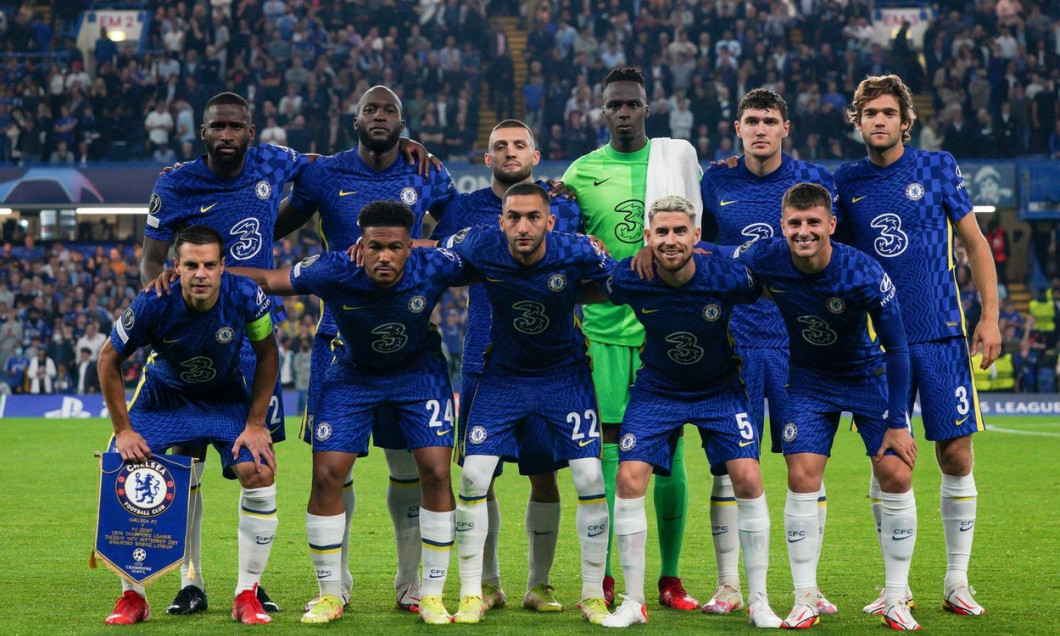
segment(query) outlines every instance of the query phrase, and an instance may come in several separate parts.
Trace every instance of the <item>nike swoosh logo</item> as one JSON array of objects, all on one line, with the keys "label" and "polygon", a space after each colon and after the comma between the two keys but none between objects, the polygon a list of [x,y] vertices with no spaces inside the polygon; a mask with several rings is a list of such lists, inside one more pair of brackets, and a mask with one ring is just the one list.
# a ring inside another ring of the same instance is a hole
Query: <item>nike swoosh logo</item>
[{"label": "nike swoosh logo", "polygon": [[962,521],[959,528],[959,532],[966,532],[974,529],[975,521]]},{"label": "nike swoosh logo", "polygon": [[201,213],[205,213],[217,205],[217,203],[215,203],[209,206],[202,206],[200,207],[200,211]]},{"label": "nike swoosh logo", "polygon": [[755,443],[754,439],[749,441],[741,441],[738,446],[742,448],[748,446]]},{"label": "nike swoosh logo", "polygon": [[438,575],[430,574],[428,578],[433,580],[445,578],[445,575]]},{"label": "nike swoosh logo", "polygon": [[641,313],[644,314],[648,314],[655,313],[661,310],[657,309],[652,309],[642,308]]},{"label": "nike swoosh logo", "polygon": [[340,189],[339,193],[339,197],[343,197],[358,193],[356,192],[358,191],[345,191]]},{"label": "nike swoosh logo", "polygon": [[964,418],[956,421],[954,425],[959,426],[969,419],[970,416],[967,416]]},{"label": "nike swoosh logo", "polygon": [[438,431],[437,430],[436,435],[440,437],[445,435],[452,431],[452,429],[444,429],[446,430]]},{"label": "nike swoosh logo", "polygon": [[854,204],[868,197],[866,195],[858,197],[854,197],[851,199],[851,203]]},{"label": "nike swoosh logo", "polygon": [[609,177],[602,180],[594,180],[593,184],[595,185],[593,186],[599,186],[608,181],[613,177]]},{"label": "nike swoosh logo", "polygon": [[357,310],[363,308],[360,306],[353,306],[353,307],[343,304],[342,308],[345,310],[354,311],[352,310]]},{"label": "nike swoosh logo", "polygon": [[893,536],[890,538],[894,541],[900,541],[908,539],[912,537],[914,535],[903,535],[905,536],[897,537]]},{"label": "nike swoosh logo", "polygon": [[182,339],[181,338],[171,339],[163,338],[162,340],[163,344],[170,344],[178,342]]},{"label": "nike swoosh logo", "polygon": [[719,202],[719,207],[724,207],[731,204],[739,202],[738,200],[731,200],[727,201],[723,200]]},{"label": "nike swoosh logo", "polygon": [[587,440],[579,442],[579,447],[584,447],[595,442],[597,438]]},{"label": "nike swoosh logo", "polygon": [[779,294],[786,293],[786,291],[781,289],[771,288],[773,287],[767,287],[768,291],[772,293]]},{"label": "nike swoosh logo", "polygon": [[727,530],[722,530],[724,531],[712,532],[712,536],[716,536],[727,533],[729,531]]},{"label": "nike swoosh logo", "polygon": [[803,536],[793,540],[790,538],[788,538],[788,543],[793,543],[801,541],[805,539],[807,537]]},{"label": "nike swoosh logo", "polygon": [[503,282],[503,279],[498,279],[492,278],[487,276],[486,279],[487,282],[496,283]]},{"label": "nike swoosh logo", "polygon": [[595,533],[591,532],[588,533],[588,537],[595,537],[600,535],[607,531],[606,530],[596,531]]}]

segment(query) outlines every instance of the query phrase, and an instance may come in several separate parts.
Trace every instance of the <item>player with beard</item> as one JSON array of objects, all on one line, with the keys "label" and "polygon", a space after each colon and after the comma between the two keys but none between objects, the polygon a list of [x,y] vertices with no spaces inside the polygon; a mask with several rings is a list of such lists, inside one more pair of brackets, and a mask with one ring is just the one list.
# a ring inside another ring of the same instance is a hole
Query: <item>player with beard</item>
[{"label": "player with beard", "polygon": [[[159,176],[151,196],[144,237],[140,281],[146,286],[165,270],[167,253],[175,235],[184,227],[195,224],[210,226],[223,237],[225,262],[230,266],[272,268],[273,231],[286,182],[299,179],[311,159],[287,148],[265,144],[251,147],[255,132],[249,104],[241,96],[227,92],[213,96],[206,104],[200,135],[206,146],[206,155]],[[200,562],[201,546],[202,499],[200,485],[204,464],[201,460],[193,468],[186,555],[181,568],[183,587],[167,610],[171,614],[189,614],[207,610],[207,600]],[[282,392],[278,378],[266,420],[274,441],[284,440]],[[241,368],[245,378],[254,377],[256,359],[248,339],[244,339],[240,350]],[[174,453],[205,459],[205,447],[178,445],[173,448]],[[279,607],[258,587],[258,597],[266,611],[278,611]],[[274,302],[274,313],[283,305]],[[283,317],[275,315],[275,325]],[[235,477],[226,470],[226,477]]]},{"label": "player with beard", "polygon": [[[401,160],[399,138],[405,127],[400,99],[389,88],[379,85],[366,90],[359,103],[355,125],[358,147],[313,161],[281,210],[275,233],[282,237],[302,226],[318,209],[320,213],[320,234],[326,251],[345,251],[362,237],[357,215],[366,204],[379,200],[399,201],[411,209],[415,217],[410,236],[419,239],[424,215],[429,212],[437,219],[457,193],[445,168],[421,175],[416,167]],[[417,572],[420,560],[419,506],[421,495],[419,472],[402,434],[391,426],[374,432],[373,443],[384,449],[390,472],[387,500],[397,542],[398,566],[395,584],[397,606],[413,611],[419,611],[419,582]],[[307,511],[307,529],[318,528],[327,535],[329,526],[344,524],[340,571],[318,574],[320,584],[335,576],[342,576],[342,599],[348,603],[352,582],[348,564],[348,535],[355,504],[352,470],[337,475],[338,465],[326,454],[314,453],[313,485]],[[338,346],[338,330],[330,309],[324,306],[314,339],[307,409],[303,423],[302,438],[312,444],[320,400],[320,384],[332,359],[331,346]],[[343,490],[344,515],[330,515],[321,504],[320,494],[337,488]]]},{"label": "player with beard", "polygon": [[[493,173],[491,186],[458,197],[450,203],[431,237],[443,241],[465,228],[482,225],[494,226],[502,212],[502,195],[514,184],[533,181],[533,170],[540,158],[532,130],[520,120],[503,120],[492,130],[484,161]],[[555,553],[560,517],[560,499],[553,465],[536,465],[530,457],[521,457],[520,473],[529,476],[531,491],[526,510],[525,522],[529,548],[529,573],[524,606],[541,612],[560,611],[563,606],[555,599],[549,576]],[[462,428],[467,421],[484,363],[484,355],[490,344],[491,309],[483,284],[470,285],[461,372],[462,376],[459,423]],[[500,509],[491,483],[486,499],[489,523],[483,558],[482,601],[486,609],[502,605],[506,599],[500,584],[498,541],[500,530]],[[551,213],[556,218],[554,232],[577,233],[580,221],[580,211],[575,201],[567,197],[551,198]],[[549,188],[544,182],[538,182],[542,187]]]}]

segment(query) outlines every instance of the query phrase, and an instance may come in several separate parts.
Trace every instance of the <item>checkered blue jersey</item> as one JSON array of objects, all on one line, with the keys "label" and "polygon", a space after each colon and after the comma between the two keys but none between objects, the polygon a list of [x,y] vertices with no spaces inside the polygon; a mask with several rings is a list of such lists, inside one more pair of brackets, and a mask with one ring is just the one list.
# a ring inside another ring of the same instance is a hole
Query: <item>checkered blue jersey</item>
[{"label": "checkered blue jersey", "polygon": [[467,284],[464,262],[452,252],[442,249],[412,249],[408,258],[402,278],[391,287],[381,287],[368,276],[364,268],[354,266],[343,252],[327,252],[307,258],[293,267],[290,276],[292,286],[301,294],[317,294],[335,318],[345,346],[333,348],[337,362],[354,365],[364,373],[380,374],[401,373],[427,355],[440,352],[440,336],[430,317],[435,304],[448,287]]},{"label": "checkered blue jersey", "polygon": [[147,237],[169,244],[180,229],[190,225],[205,224],[219,232],[225,241],[226,266],[270,269],[274,267],[272,249],[274,228],[283,194],[284,185],[289,181],[300,180],[309,162],[303,155],[286,147],[263,144],[247,149],[244,167],[239,176],[229,179],[218,176],[207,167],[205,155],[159,177],[152,192],[145,231]]},{"label": "checkered blue jersey", "polygon": [[[711,165],[700,180],[705,216],[713,216],[719,231],[715,241],[719,245],[740,245],[757,238],[783,237],[781,226],[781,201],[786,190],[797,183],[810,182],[824,186],[834,195],[833,176],[824,167],[792,158],[784,153],[779,169],[761,177],[748,170],[743,157],[739,159],[738,166],[730,169],[723,165]],[[755,303],[734,308],[731,329],[737,345],[742,347],[770,349],[787,349],[787,334],[776,306],[767,299],[761,299]]]},{"label": "checkered blue jersey", "polygon": [[199,312],[189,307],[183,299],[181,281],[171,284],[171,294],[159,297],[151,290],[141,292],[116,322],[110,334],[110,341],[115,351],[124,356],[141,347],[150,346],[154,352],[144,374],[145,378],[178,391],[194,391],[196,395],[231,391],[233,387],[241,387],[249,393],[249,377],[246,384],[240,370],[240,343],[250,324],[256,333],[272,337],[271,316],[271,300],[251,279],[224,273],[221,278],[218,300],[209,311]]},{"label": "checkered blue jersey", "polygon": [[901,331],[901,317],[894,286],[882,267],[869,256],[847,245],[832,243],[832,257],[825,269],[815,274],[804,274],[795,267],[787,241],[782,238],[758,239],[738,250],[736,256],[767,288],[780,311],[788,333],[791,356],[789,360],[792,376],[799,366],[819,371],[834,377],[861,378],[883,373],[883,356],[876,332],[884,321]]},{"label": "checkered blue jersey", "polygon": [[[298,210],[320,212],[319,232],[326,250],[344,252],[361,237],[361,229],[357,222],[360,210],[367,204],[377,200],[390,200],[403,202],[413,211],[415,218],[411,233],[411,238],[420,238],[423,216],[429,212],[436,219],[441,218],[448,204],[457,194],[448,171],[443,168],[436,170],[432,168],[428,177],[417,174],[417,166],[409,166],[401,155],[386,169],[377,171],[364,162],[355,148],[333,155],[319,158],[310,165],[291,193],[290,204]],[[336,333],[335,321],[326,305],[317,332],[332,335]]]},{"label": "checkered blue jersey", "polygon": [[490,342],[486,352],[484,370],[495,368],[497,373],[519,375],[550,375],[563,368],[588,363],[586,342],[574,314],[583,279],[604,283],[616,262],[592,246],[588,237],[552,232],[545,239],[545,256],[531,267],[520,264],[510,254],[507,239],[499,227],[480,227],[463,230],[447,240],[446,244],[469,263],[484,279],[484,286],[492,311]]},{"label": "checkered blue jersey", "polygon": [[918,343],[965,335],[965,324],[955,273],[954,229],[956,223],[972,211],[972,205],[961,173],[953,157],[945,152],[930,152],[906,147],[901,158],[887,167],[875,166],[867,157],[855,163],[842,165],[835,174],[838,197],[837,214],[839,222],[853,236],[843,235],[842,239],[875,258],[892,279],[897,289],[909,342]]},{"label": "checkered blue jersey", "polygon": [[[497,226],[502,210],[502,201],[493,191],[491,186],[467,194],[463,194],[453,199],[447,207],[444,215],[435,228],[431,237],[443,241],[466,227],[480,226]],[[469,287],[467,317],[465,329],[464,346],[461,368],[464,374],[480,374],[484,361],[484,354],[490,340],[491,310],[484,286],[476,284]],[[573,198],[555,197],[551,199],[551,212],[556,218],[554,232],[578,233],[581,220],[580,209]],[[547,190],[551,187],[543,180],[536,183]]]},{"label": "checkered blue jersey", "polygon": [[761,296],[761,285],[742,263],[717,254],[693,255],[695,272],[691,280],[679,287],[672,287],[656,276],[651,280],[642,280],[630,268],[631,258],[620,261],[604,287],[612,303],[630,306],[645,329],[646,343],[640,355],[642,366],[637,375],[638,382],[646,382],[656,391],[666,394],[701,390],[715,384],[737,379],[739,371],[739,361],[734,352],[729,330],[730,317],[736,305],[752,303]]}]

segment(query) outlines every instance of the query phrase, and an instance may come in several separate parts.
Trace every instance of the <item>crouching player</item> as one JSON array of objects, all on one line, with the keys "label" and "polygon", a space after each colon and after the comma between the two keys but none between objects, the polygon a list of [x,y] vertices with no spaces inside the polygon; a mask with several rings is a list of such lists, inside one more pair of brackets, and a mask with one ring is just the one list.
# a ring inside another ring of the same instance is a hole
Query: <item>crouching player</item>
[{"label": "crouching player", "polygon": [[[242,486],[238,529],[239,571],[232,616],[247,625],[272,622],[256,597],[257,583],[266,566],[277,526],[274,452],[265,419],[278,371],[278,351],[272,329],[269,298],[251,281],[225,272],[222,237],[210,227],[198,225],[185,228],[176,236],[174,266],[181,279],[173,285],[173,294],[156,295],[153,290],[140,293],[115,325],[99,356],[100,383],[115,431],[109,449],[120,453],[125,461],[142,462],[171,446],[212,443],[220,454],[223,465],[233,471]],[[105,622],[114,626],[149,620],[150,614],[143,587],[123,581],[124,593]],[[120,365],[138,348],[148,346],[154,349],[132,401],[126,406]],[[257,360],[250,392],[240,369],[240,345],[246,333]]]},{"label": "crouching player", "polygon": [[274,270],[236,269],[260,283],[270,294],[316,294],[336,319],[344,344],[333,348],[335,357],[324,376],[313,430],[314,471],[306,518],[308,542],[320,589],[320,597],[302,617],[302,623],[326,623],[343,616],[341,549],[345,527],[343,486],[357,456],[367,455],[370,434],[390,436],[400,430],[415,458],[422,487],[419,521],[422,565],[419,614],[426,623],[450,623],[442,598],[454,536],[454,502],[449,464],[453,442],[453,394],[437,331],[430,322],[431,311],[447,287],[467,284],[463,261],[448,250],[411,249],[412,211],[399,201],[376,201],[362,208],[357,218],[362,234],[364,268],[356,267],[342,251],[309,257],[293,267]]},{"label": "crouching player", "polygon": [[781,224],[785,239],[761,239],[739,249],[736,255],[767,288],[781,312],[789,335],[789,410],[781,429],[784,455],[788,465],[788,492],[785,510],[785,526],[796,601],[783,626],[807,629],[819,621],[817,576],[819,532],[817,511],[818,493],[842,410],[854,413],[866,449],[883,492],[881,527],[886,581],[884,623],[897,630],[919,630],[905,603],[909,568],[916,537],[917,522],[911,475],[918,452],[910,431],[905,396],[909,378],[908,349],[894,284],[875,260],[853,248],[830,241],[836,226],[829,190],[817,184],[801,183],[788,188],[783,197]]},{"label": "crouching player", "polygon": [[748,415],[750,411],[729,334],[729,320],[734,304],[755,302],[762,289],[742,264],[723,256],[692,253],[701,236],[692,202],[681,196],[666,196],[654,202],[648,214],[649,227],[645,232],[646,243],[653,249],[657,277],[642,281],[629,265],[630,258],[619,263],[605,287],[611,303],[629,305],[645,328],[647,340],[621,428],[614,530],[627,591],[623,603],[602,625],[617,628],[647,621],[644,586],[647,525],[644,496],[651,473],[668,474],[678,434],[687,422],[698,426],[710,464],[725,466],[732,480],[739,513],[739,534],[750,592],[750,622],[757,627],[779,628],[782,623],[769,606],[766,590],[770,521],[759,468],[759,439]]}]

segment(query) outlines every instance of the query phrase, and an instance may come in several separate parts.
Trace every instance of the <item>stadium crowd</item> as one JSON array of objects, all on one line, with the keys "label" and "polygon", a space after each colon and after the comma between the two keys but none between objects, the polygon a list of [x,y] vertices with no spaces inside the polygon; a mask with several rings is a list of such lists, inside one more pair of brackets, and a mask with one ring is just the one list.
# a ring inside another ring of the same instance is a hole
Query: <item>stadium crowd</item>
[{"label": "stadium crowd", "polygon": [[[514,2],[431,0],[379,3],[282,0],[212,1],[140,4],[152,16],[143,46],[100,38],[87,58],[74,44],[73,27],[84,2],[50,2],[49,23],[27,4],[0,3],[6,18],[0,124],[0,161],[65,163],[105,160],[152,160],[163,163],[195,157],[202,107],[211,95],[226,89],[250,98],[260,140],[327,155],[353,145],[352,122],[358,97],[373,84],[390,85],[404,101],[408,132],[440,156],[467,158],[478,133],[480,95],[484,88],[499,120],[520,113],[536,131],[544,159],[572,159],[606,142],[607,130],[600,118],[601,80],[610,68],[631,63],[645,70],[651,110],[648,134],[691,140],[702,159],[720,158],[741,150],[731,123],[737,101],[752,87],[776,89],[793,106],[787,152],[808,160],[857,158],[862,143],[843,114],[858,79],[891,70],[906,78],[914,92],[930,97],[937,115],[924,118],[914,145],[966,157],[1060,156],[1060,11],[1055,1],[941,1],[924,34],[922,57],[904,24],[886,46],[875,42],[866,0],[703,2],[597,0]],[[528,34],[523,59],[515,59],[504,28],[490,25],[488,17],[520,14]],[[527,83],[517,87],[515,66],[526,65]]]}]

